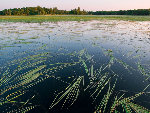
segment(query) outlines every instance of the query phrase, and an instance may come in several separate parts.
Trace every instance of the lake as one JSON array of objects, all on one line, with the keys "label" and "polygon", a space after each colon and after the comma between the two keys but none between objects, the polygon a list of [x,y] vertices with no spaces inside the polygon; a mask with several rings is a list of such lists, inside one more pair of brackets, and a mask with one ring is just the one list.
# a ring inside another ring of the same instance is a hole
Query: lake
[{"label": "lake", "polygon": [[33,112],[42,113],[74,113],[123,112],[150,112],[150,35],[150,22],[146,21],[142,22],[138,21],[106,20],[97,21],[93,20],[91,21],[83,21],[75,22],[77,21],[53,22],[32,23],[14,22],[1,22],[0,27],[0,107],[1,113],[9,113],[24,112],[35,113]]}]

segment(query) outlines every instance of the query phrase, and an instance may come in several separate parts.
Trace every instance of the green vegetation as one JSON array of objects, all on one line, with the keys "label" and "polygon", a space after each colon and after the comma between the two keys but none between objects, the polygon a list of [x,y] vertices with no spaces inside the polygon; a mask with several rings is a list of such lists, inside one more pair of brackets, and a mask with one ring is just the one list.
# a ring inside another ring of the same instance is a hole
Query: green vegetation
[{"label": "green vegetation", "polygon": [[[97,103],[95,109],[95,113],[115,112],[121,112],[130,113],[135,112],[146,113],[150,113],[149,109],[142,106],[135,102],[135,99],[145,94],[148,94],[148,92],[142,91],[133,95],[135,96],[126,96],[127,93],[115,92],[115,88],[117,85],[117,81],[119,76],[111,70],[113,63],[110,64],[112,58],[117,59],[112,56],[113,51],[103,49],[103,51],[106,56],[110,56],[110,61],[106,64],[102,65],[99,69],[94,69],[93,65],[90,66],[86,64],[92,60],[91,55],[84,49],[74,53],[74,55],[78,58],[78,62],[63,63],[59,63],[50,64],[51,68],[47,65],[43,65],[47,58],[53,58],[47,53],[42,53],[36,54],[16,60],[10,62],[9,66],[1,68],[7,71],[1,72],[0,85],[1,90],[0,97],[1,95],[0,102],[0,109],[4,106],[10,107],[2,112],[28,112],[34,109],[42,107],[36,103],[38,94],[32,94],[34,85],[39,87],[39,84],[47,80],[51,79],[55,79],[67,85],[62,91],[58,92],[54,95],[55,97],[51,103],[49,103],[49,108],[47,111],[53,110],[54,108],[58,108],[58,106],[61,106],[61,109],[69,108],[76,102],[79,97],[82,91],[82,95],[89,94],[86,100],[91,99]],[[87,75],[72,77],[67,77],[73,79],[69,82],[64,81],[62,76],[54,75],[56,73],[65,69],[65,68],[72,67],[79,64],[83,68]],[[26,95],[31,93],[32,95],[25,100],[20,98]],[[10,67],[14,65],[17,65],[16,69],[12,71]],[[86,76],[88,76],[88,81],[85,85],[84,81]],[[17,105],[16,109],[12,108]],[[27,68],[28,72],[24,72]],[[111,71],[104,72],[109,69]],[[19,74],[21,71],[25,73]],[[114,94],[118,94],[115,97]]]},{"label": "green vegetation", "polygon": [[[1,16],[4,22],[8,21],[12,23],[6,23],[1,22],[1,43],[0,47],[1,51],[0,58],[7,58],[4,63],[2,62],[0,68],[0,109],[2,113],[22,113],[38,111],[44,113],[68,113],[76,112],[81,113],[81,110],[85,110],[91,113],[150,113],[149,102],[149,93],[150,84],[148,83],[150,75],[150,67],[149,60],[145,64],[142,59],[136,57],[141,55],[140,51],[149,46],[136,45],[136,40],[133,44],[131,49],[128,48],[122,49],[121,43],[125,47],[127,47],[123,44],[131,44],[126,41],[136,34],[138,36],[134,39],[137,40],[141,38],[141,34],[146,32],[132,32],[139,27],[142,31],[144,26],[144,30],[148,30],[149,26],[146,26],[148,22],[103,21],[93,22],[87,20],[115,19],[120,20],[137,20],[144,21],[141,19],[149,20],[150,17],[134,16],[80,16],[78,15],[74,16]],[[119,33],[127,33],[126,29],[119,29],[126,24],[134,24],[130,26],[125,26],[131,31],[129,37],[126,35],[122,36],[122,34],[117,37]],[[44,21],[57,22],[53,23],[14,23],[12,22],[44,22]],[[117,34],[111,36],[108,34],[109,39],[106,34],[117,30],[122,32],[116,32]],[[55,21],[87,21],[89,22],[58,22]],[[115,42],[115,45],[105,46],[109,42]],[[84,40],[89,42],[84,44],[82,40],[78,41],[79,38]],[[79,37],[78,32],[86,33]],[[99,38],[95,32],[95,31],[100,32]],[[27,31],[24,35],[20,33]],[[78,45],[76,50],[76,46],[72,46],[74,44]],[[115,40],[119,40],[119,45]],[[135,28],[131,29],[129,28],[135,26]],[[146,45],[148,42],[142,42]],[[96,35],[90,35],[94,33]],[[144,34],[143,37],[148,34]],[[147,49],[146,53],[150,49]]]},{"label": "green vegetation", "polygon": [[56,7],[52,8],[47,8],[38,6],[36,7],[27,7],[19,8],[9,9],[5,9],[1,11],[0,10],[0,15],[150,15],[150,9],[143,9],[131,10],[127,10],[111,11],[95,11],[97,12],[89,11],[81,10],[79,6],[77,9],[73,9],[69,11],[64,10],[60,10]]},{"label": "green vegetation", "polygon": [[54,15],[52,16],[0,16],[0,22],[23,22],[32,23],[36,22],[34,23],[38,22],[36,23],[41,22],[50,22],[65,21],[83,21],[98,20],[118,20],[133,21],[150,21],[150,16],[143,16],[145,17],[141,16],[99,16],[87,15],[77,16],[73,15],[75,16],[69,15]]},{"label": "green vegetation", "polygon": [[[52,8],[47,8],[38,6],[36,7],[26,7],[22,8],[6,9],[2,11],[0,11],[0,22],[7,22],[5,21],[12,22],[47,22],[66,21],[80,21],[99,20],[105,19],[112,20],[117,20],[142,21],[150,21],[150,14],[150,10],[148,9],[129,10],[111,11],[95,11],[97,12],[81,10],[80,7],[77,7],[79,8],[68,11],[64,10],[60,10],[56,7]],[[147,15],[147,16],[141,16],[143,15]],[[100,15],[101,16],[96,16],[96,15]],[[139,16],[134,16],[137,15]]]},{"label": "green vegetation", "polygon": [[74,9],[70,11],[62,10],[58,10],[58,9],[57,7],[51,8],[47,8],[43,7],[43,8],[39,6],[35,7],[18,8],[10,9],[6,9],[2,11],[0,11],[0,15],[58,15],[56,14],[63,15],[61,14],[66,15],[70,14],[77,15],[84,15],[88,14],[88,12],[84,10],[82,11],[81,11],[79,6],[77,9]]}]

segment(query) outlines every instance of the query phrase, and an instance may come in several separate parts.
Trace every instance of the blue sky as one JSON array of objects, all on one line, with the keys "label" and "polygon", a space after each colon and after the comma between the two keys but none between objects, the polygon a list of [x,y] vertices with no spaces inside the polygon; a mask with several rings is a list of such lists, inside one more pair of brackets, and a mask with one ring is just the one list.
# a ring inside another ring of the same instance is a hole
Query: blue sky
[{"label": "blue sky", "polygon": [[69,10],[78,7],[78,6],[82,8],[81,9],[97,11],[95,10],[118,10],[135,9],[144,9],[150,8],[150,0],[1,0],[0,6],[0,10],[6,9],[9,8],[19,8],[23,7],[34,6],[32,7],[39,5],[43,7],[58,7],[58,9],[64,9]]}]

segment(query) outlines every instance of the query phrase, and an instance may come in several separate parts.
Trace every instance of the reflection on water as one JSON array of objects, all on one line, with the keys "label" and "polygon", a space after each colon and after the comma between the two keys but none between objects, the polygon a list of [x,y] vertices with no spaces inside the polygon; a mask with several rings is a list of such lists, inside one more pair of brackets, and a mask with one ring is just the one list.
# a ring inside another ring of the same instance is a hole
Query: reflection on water
[{"label": "reflection on water", "polygon": [[97,111],[102,112],[129,112],[133,111],[144,112],[149,112],[150,106],[149,102],[150,98],[149,92],[150,90],[150,47],[150,22],[128,22],[130,21],[102,20],[104,21],[72,22],[42,23],[1,23],[0,26],[0,101],[0,108],[2,112],[37,112],[41,113],[46,112],[82,113],[84,112],[89,113]]}]

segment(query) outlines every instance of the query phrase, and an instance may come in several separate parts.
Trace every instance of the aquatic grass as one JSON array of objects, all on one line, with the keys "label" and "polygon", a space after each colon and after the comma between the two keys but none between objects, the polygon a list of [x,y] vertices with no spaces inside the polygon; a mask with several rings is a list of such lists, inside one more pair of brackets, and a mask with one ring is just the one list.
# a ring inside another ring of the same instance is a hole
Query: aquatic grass
[{"label": "aquatic grass", "polygon": [[[2,112],[31,112],[30,107],[34,106],[35,111],[43,108],[43,112],[48,112],[50,111],[55,112],[55,109],[65,111],[67,107],[70,111],[71,110],[77,107],[75,106],[81,103],[82,97],[86,97],[88,101],[85,105],[87,104],[93,107],[93,112],[111,112],[111,107],[114,109],[113,112],[133,112],[137,110],[139,112],[144,112],[149,111],[145,107],[136,102],[136,98],[131,99],[130,101],[126,101],[128,97],[125,97],[126,93],[128,96],[130,91],[122,89],[122,90],[115,88],[119,83],[114,81],[119,79],[120,83],[123,75],[116,74],[115,68],[120,67],[122,72],[133,71],[138,72],[125,61],[129,59],[121,60],[126,56],[119,53],[118,50],[116,55],[114,48],[110,48],[105,49],[104,43],[98,43],[102,40],[95,39],[91,41],[91,38],[84,44],[79,41],[79,48],[75,48],[70,53],[71,47],[61,41],[66,41],[67,37],[67,33],[60,34],[54,30],[52,34],[56,34],[55,41],[50,37],[52,36],[46,33],[50,33],[49,29],[57,28],[61,28],[60,24],[59,22],[55,21],[56,22],[55,27],[49,27],[50,24],[46,23],[47,31],[43,33],[42,31],[44,23],[37,24],[29,29],[36,30],[41,30],[43,35],[38,34],[39,37],[44,37],[44,41],[47,37],[50,42],[32,43],[33,47],[29,47],[29,50],[21,52],[19,51],[13,50],[14,55],[12,59],[16,59],[11,61],[9,60],[2,66],[0,68],[0,109],[3,108]],[[138,70],[144,74],[149,74],[149,70],[145,68],[144,64],[140,64]],[[17,40],[15,37],[16,42],[29,42],[32,38],[36,41],[37,37],[29,36],[27,40]],[[81,29],[77,21],[75,26],[69,26],[68,30],[77,29]],[[57,45],[58,37],[58,35],[66,37],[65,39],[61,39],[60,45]],[[80,49],[87,47],[86,43],[92,44],[90,43],[94,41],[95,44],[93,49],[91,45],[86,49]],[[149,84],[143,91],[141,95],[146,96],[149,94],[144,91],[147,91],[149,87]],[[68,32],[75,36],[79,36],[78,34],[80,30]],[[86,31],[95,32],[95,30],[102,30],[97,27]],[[68,40],[72,42],[75,41],[75,42],[80,40],[75,38]],[[20,34],[20,32],[16,32],[21,39],[25,36]],[[116,27],[110,23],[105,25],[107,30],[107,26],[111,26]],[[124,94],[120,96],[116,97],[116,94],[120,95],[119,94],[123,91]],[[41,16],[39,22],[43,22],[42,18],[46,18]],[[100,62],[103,57],[105,61]],[[86,24],[86,22],[78,22],[81,23]],[[12,40],[6,43],[14,42]],[[96,50],[96,55],[93,50],[94,49]],[[31,22],[35,22],[34,18]],[[20,25],[25,23],[17,23]],[[22,48],[26,45],[22,44]],[[97,51],[100,47],[101,51]],[[40,100],[44,98],[48,100]],[[47,103],[46,107],[43,103]],[[64,32],[62,29],[59,31]],[[15,18],[21,18],[20,16]],[[35,19],[40,17],[37,16]],[[98,60],[95,58],[98,57]],[[16,20],[16,22],[20,20]],[[100,21],[103,23],[104,21]],[[117,55],[119,54],[119,58]],[[84,109],[88,109],[88,107]],[[131,75],[133,74],[129,73]]]},{"label": "aquatic grass", "polygon": [[31,42],[20,41],[18,42],[14,42],[14,44],[30,44],[34,42],[29,41]]},{"label": "aquatic grass", "polygon": [[105,49],[99,46],[98,47],[102,49],[104,55],[109,56],[107,57],[111,57],[110,58],[109,62],[103,70],[104,70],[108,67],[109,68],[116,62],[117,62],[123,66],[124,68],[130,72],[130,68],[132,70],[136,70],[134,68],[123,61],[119,59],[114,57],[114,55],[113,50],[109,49]]},{"label": "aquatic grass", "polygon": [[150,77],[150,73],[147,73],[143,66],[139,63],[141,62],[139,62],[137,63],[138,67],[139,70],[142,75],[147,77],[146,79],[147,81]]},{"label": "aquatic grass", "polygon": [[25,113],[31,111],[31,110],[36,108],[37,107],[39,106],[37,105],[34,105],[30,106],[17,109],[12,110],[6,113],[12,113],[16,112],[17,113]]},{"label": "aquatic grass", "polygon": [[[117,107],[121,105],[122,105],[123,109],[125,109],[126,112],[128,112],[132,110],[134,110],[136,112],[149,113],[150,111],[147,109],[137,104],[132,103],[131,101],[132,101],[136,98],[144,94],[144,92],[139,92],[141,93],[136,94],[133,96],[125,98],[123,98],[124,94],[118,98],[116,95],[114,102],[111,107],[111,112],[114,112]],[[126,108],[127,107],[129,108]]]},{"label": "aquatic grass", "polygon": [[[16,101],[16,99],[18,99],[24,95],[29,93],[31,88],[36,85],[44,81],[49,78],[52,78],[62,81],[61,79],[57,79],[58,78],[51,74],[53,74],[53,72],[56,72],[60,70],[69,66],[73,66],[80,63],[80,60],[79,62],[65,63],[58,63],[50,64],[48,65],[53,67],[45,68],[48,66],[46,65],[42,65],[42,63],[46,61],[45,58],[51,58],[51,56],[49,56],[49,53],[44,53],[40,54],[32,55],[16,60],[10,62],[12,63],[9,63],[7,68],[6,69],[3,73],[0,79],[0,84],[1,82],[0,88],[1,86],[0,95],[1,95],[0,102],[1,107],[5,104],[18,103],[25,105],[27,103],[23,102]],[[18,73],[29,68],[30,71],[28,71],[18,75]],[[18,65],[15,67],[17,68],[12,71],[10,69],[11,66],[15,66],[13,65]],[[44,59],[43,61],[41,60]],[[64,80],[63,82],[65,83]],[[74,90],[73,88],[72,91]],[[18,110],[20,109],[19,107]],[[35,67],[36,65],[36,69]],[[39,60],[41,61],[38,61]],[[28,100],[27,101],[28,103]]]},{"label": "aquatic grass", "polygon": [[81,61],[84,67],[86,73],[88,73],[88,68],[84,60],[82,59]]},{"label": "aquatic grass", "polygon": [[62,107],[64,107],[67,102],[69,105],[70,106],[74,104],[74,103],[77,99],[79,95],[81,82],[84,83],[82,82],[83,80],[83,76],[79,77],[71,86],[71,84],[65,89],[66,90],[60,93],[58,93],[58,94],[55,98],[51,105],[50,105],[49,109],[51,109],[55,106],[61,101],[64,100]]},{"label": "aquatic grass", "polygon": [[94,88],[96,87],[95,91],[91,94],[92,95],[90,96],[94,98],[94,102],[96,100],[102,91],[105,87],[110,81],[111,77],[109,78],[108,78],[108,73],[106,73],[103,75],[102,76],[99,81],[95,83],[92,85],[91,84],[91,88],[89,89]]},{"label": "aquatic grass", "polygon": [[39,36],[35,36],[30,38],[28,39],[36,39],[41,38]]},{"label": "aquatic grass", "polygon": [[25,84],[26,86],[29,82],[30,83],[36,79],[42,74],[38,73],[36,73],[46,67],[46,65],[41,65],[43,66],[39,66],[39,67],[28,72],[19,76],[15,77],[12,75],[12,77],[8,77],[12,79],[8,79],[7,82],[4,82],[3,85],[0,86],[5,86],[5,87],[1,89],[1,94],[0,95],[3,95],[7,92],[11,90],[16,89],[20,87],[25,87]]},{"label": "aquatic grass", "polygon": [[132,111],[144,113],[149,113],[150,111],[150,109],[149,111],[146,107],[145,109],[144,107],[137,104],[135,104],[131,102],[127,103],[128,106],[134,110]]},{"label": "aquatic grass", "polygon": [[[108,108],[107,107],[107,105],[108,103],[111,104],[107,101],[111,100],[110,96],[112,95],[116,84],[116,81],[111,89],[110,87],[110,83],[109,82],[109,87],[107,92],[104,96],[100,103],[100,104],[97,108],[97,110],[93,113],[105,113],[106,109],[106,107],[108,111],[110,111],[110,113],[116,112],[120,112],[118,111],[122,110],[122,112],[131,113],[134,111],[135,112],[140,113],[138,112],[143,113],[149,113],[150,111],[150,110],[149,110],[146,108],[137,104],[135,104],[131,101],[133,101],[140,96],[144,94],[145,94],[145,92],[141,92],[137,94],[136,94],[133,96],[125,98],[123,97],[125,94],[125,93],[120,96],[121,97],[116,96],[115,99],[112,104],[110,109]],[[122,109],[119,108],[122,107]]]},{"label": "aquatic grass", "polygon": [[[114,61],[116,61],[122,64],[125,69],[130,67],[128,65],[120,60],[116,59],[113,55],[113,51],[111,50],[107,50],[105,54],[109,56],[110,60],[107,65],[103,64],[99,69],[96,70],[92,64],[89,69],[86,61],[92,60],[91,54],[90,56],[85,49],[75,53],[73,55],[79,58],[79,61],[66,63],[61,62],[49,64],[50,67],[46,69],[47,65],[40,65],[41,63],[46,61],[46,59],[49,55],[49,53],[45,53],[27,56],[27,57],[14,61],[12,61],[14,65],[18,65],[17,69],[13,71],[13,75],[11,78],[10,70],[8,67],[6,71],[4,71],[3,75],[0,80],[2,82],[0,86],[7,85],[4,89],[1,89],[1,95],[3,95],[7,92],[12,91],[14,92],[7,95],[0,100],[1,105],[8,103],[12,103],[16,102],[17,103],[16,99],[22,96],[27,93],[30,88],[45,80],[49,78],[54,78],[58,80],[63,81],[56,76],[52,76],[53,73],[64,69],[64,68],[78,64],[80,64],[84,67],[85,71],[88,76],[90,81],[89,83],[84,90],[84,92],[89,91],[90,91],[90,94],[93,99],[93,101],[99,100],[99,96],[101,95],[102,91],[102,90],[106,90],[107,86],[109,86],[107,91],[100,103],[96,111],[103,112],[105,112],[110,98],[114,89],[116,82],[115,83],[111,89],[110,85],[110,81],[115,77],[119,77],[114,73],[114,77],[110,77],[110,73],[108,72],[103,73],[103,71],[107,70],[108,68],[112,73],[111,68],[112,64],[113,65]],[[79,76],[79,78],[74,80],[65,90],[59,93],[58,94],[50,106],[50,110],[51,109],[58,104],[63,102],[62,107],[62,108],[67,107],[68,104],[73,105],[74,103],[77,99],[78,98],[81,86],[81,81],[83,86],[85,85],[84,82],[84,76]],[[119,101],[120,103],[116,105],[114,104],[112,108],[113,109],[115,108],[114,112],[118,106],[122,106],[125,111],[129,112],[136,109],[141,109],[141,110],[138,111],[142,111],[141,106],[137,104],[131,103],[128,102],[130,101],[118,100],[114,100],[117,102]],[[15,77],[19,71],[30,68],[30,67],[34,67],[37,63],[39,66],[23,74],[16,77]],[[127,98],[127,100],[133,100],[136,98],[130,97],[132,98]],[[19,102],[26,106],[26,102]],[[39,59],[43,59],[40,63]],[[148,109],[144,108],[145,112]],[[5,77],[10,76],[9,79]],[[68,54],[68,55],[72,55],[72,54]],[[145,93],[141,93],[141,95],[143,94]],[[23,89],[20,88],[22,87]],[[19,107],[18,110],[20,109]]]},{"label": "aquatic grass", "polygon": [[0,16],[0,22],[21,22],[34,23],[49,22],[67,21],[83,21],[98,20],[117,20],[132,21],[150,21],[150,16],[116,16],[110,15],[112,16],[108,15],[110,16],[105,15],[107,16],[103,15],[98,16],[92,15],[52,15],[50,16]]},{"label": "aquatic grass", "polygon": [[101,112],[105,113],[107,105],[111,95],[112,95],[114,89],[117,81],[117,78],[112,88],[111,89],[110,84],[109,82],[109,87],[107,93],[106,93],[101,101],[100,105],[98,106],[96,111],[100,111],[98,112],[103,113]]}]

